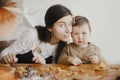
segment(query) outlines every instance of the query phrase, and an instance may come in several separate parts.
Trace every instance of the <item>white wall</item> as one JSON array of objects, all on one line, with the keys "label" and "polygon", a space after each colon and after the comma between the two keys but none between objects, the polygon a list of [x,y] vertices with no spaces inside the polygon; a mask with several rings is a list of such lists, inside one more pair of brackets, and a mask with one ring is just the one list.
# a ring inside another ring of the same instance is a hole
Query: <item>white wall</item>
[{"label": "white wall", "polygon": [[[44,21],[43,17],[47,8],[53,4],[62,4],[69,8],[73,13],[73,15],[81,15],[85,16],[90,20],[92,29],[91,40],[94,43],[101,49],[102,53],[106,60],[110,63],[120,63],[120,47],[119,49],[120,43],[120,35],[119,37],[120,31],[119,32],[120,28],[120,8],[119,10],[120,5],[120,1],[118,0],[48,0],[44,1],[39,0],[40,3],[38,3],[43,9],[41,11],[41,19],[40,23],[44,25]],[[34,23],[34,24],[38,24],[36,23]],[[39,20],[38,17],[37,19]],[[39,21],[38,23],[39,24]]]},{"label": "white wall", "polygon": [[[39,24],[44,25],[44,16],[46,11],[48,7],[54,4],[62,4],[69,8],[72,11],[73,15],[82,15],[87,17],[90,21],[92,29],[91,40],[91,42],[95,43],[101,50],[103,55],[108,62],[112,64],[113,62],[114,64],[119,63],[120,65],[120,47],[119,49],[120,43],[120,30],[119,32],[120,28],[120,8],[119,10],[120,4],[120,0],[23,0],[25,1],[24,5],[25,3],[24,7],[27,7],[24,10],[25,18],[26,16],[29,22],[30,22],[32,26]],[[31,12],[32,13],[27,13],[27,12]]]}]

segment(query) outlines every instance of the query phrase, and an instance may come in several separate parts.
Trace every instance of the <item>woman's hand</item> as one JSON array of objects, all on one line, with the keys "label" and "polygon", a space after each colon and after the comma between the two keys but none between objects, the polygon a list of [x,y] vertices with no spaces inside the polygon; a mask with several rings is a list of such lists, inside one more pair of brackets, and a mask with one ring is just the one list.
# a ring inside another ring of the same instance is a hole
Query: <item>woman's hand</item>
[{"label": "woman's hand", "polygon": [[69,57],[68,60],[68,62],[74,65],[78,65],[83,63],[82,62],[78,57]]},{"label": "woman's hand", "polygon": [[12,64],[17,63],[18,59],[17,60],[16,56],[11,53],[9,53],[1,59],[1,63],[3,63]]},{"label": "woman's hand", "polygon": [[95,55],[92,55],[88,56],[88,58],[92,64],[97,64],[98,62],[98,57]]},{"label": "woman's hand", "polygon": [[38,57],[34,57],[33,60],[32,58],[33,62],[42,64],[46,64],[46,63],[45,59],[41,56],[36,56]]}]

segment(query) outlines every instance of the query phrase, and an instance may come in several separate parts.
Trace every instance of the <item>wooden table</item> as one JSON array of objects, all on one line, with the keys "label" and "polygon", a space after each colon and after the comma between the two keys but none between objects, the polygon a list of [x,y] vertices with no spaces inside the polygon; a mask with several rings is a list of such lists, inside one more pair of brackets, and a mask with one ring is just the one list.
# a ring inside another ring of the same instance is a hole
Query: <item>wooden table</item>
[{"label": "wooden table", "polygon": [[[20,67],[24,67],[24,68],[28,66],[28,65],[33,66],[31,67],[39,72],[39,74],[43,74],[44,73],[49,72],[53,74],[54,74],[55,77],[59,75],[59,77],[68,77],[67,78],[63,80],[115,80],[117,76],[120,76],[120,65],[118,64],[110,65],[110,68],[104,71],[96,71],[95,68],[97,65],[89,64],[82,64],[81,66],[77,66],[73,67],[72,65],[72,67],[67,65],[57,64],[47,64],[43,65],[37,64],[15,64],[11,66],[14,66],[16,68]],[[17,74],[13,72],[9,72],[11,71],[11,68],[7,68],[5,64],[5,67],[4,64],[0,64],[0,80],[18,80],[19,77],[21,77]],[[79,79],[75,79],[71,78],[71,76],[74,77],[81,78]],[[63,73],[62,76],[61,76],[57,73],[61,73],[59,72]],[[59,79],[55,79],[53,80],[57,80]],[[60,79],[58,80],[62,80],[64,79]],[[74,69],[71,69],[72,68]],[[8,74],[9,73],[11,74]],[[6,75],[3,75],[4,74]]]}]

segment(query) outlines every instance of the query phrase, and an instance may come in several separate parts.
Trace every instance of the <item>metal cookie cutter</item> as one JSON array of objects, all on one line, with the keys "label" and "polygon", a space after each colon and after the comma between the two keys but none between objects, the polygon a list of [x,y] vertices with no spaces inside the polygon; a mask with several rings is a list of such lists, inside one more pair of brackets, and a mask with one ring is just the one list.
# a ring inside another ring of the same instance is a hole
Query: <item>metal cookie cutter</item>
[{"label": "metal cookie cutter", "polygon": [[32,68],[30,65],[27,67],[27,73],[24,74],[23,77],[22,77],[18,80],[43,80],[41,76],[40,78],[40,75],[39,75],[37,70],[33,69]]}]

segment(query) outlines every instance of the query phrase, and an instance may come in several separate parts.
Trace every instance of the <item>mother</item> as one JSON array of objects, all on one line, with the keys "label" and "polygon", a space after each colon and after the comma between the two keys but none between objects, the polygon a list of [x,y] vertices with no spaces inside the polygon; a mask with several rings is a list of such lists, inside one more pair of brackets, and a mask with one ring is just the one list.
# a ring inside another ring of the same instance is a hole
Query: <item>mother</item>
[{"label": "mother", "polygon": [[[66,44],[69,40],[69,37],[71,32],[72,26],[71,28],[72,15],[70,10],[64,6],[58,4],[50,7],[47,11],[45,17],[45,22],[46,26],[45,27],[41,26],[36,26],[35,28],[29,29],[24,32],[23,33],[19,39],[15,41],[12,45],[2,51],[0,55],[0,59],[2,63],[34,63],[32,62],[44,64],[45,62],[48,63],[56,63],[60,54],[60,53],[62,49]],[[45,61],[44,59],[45,57]]]}]

